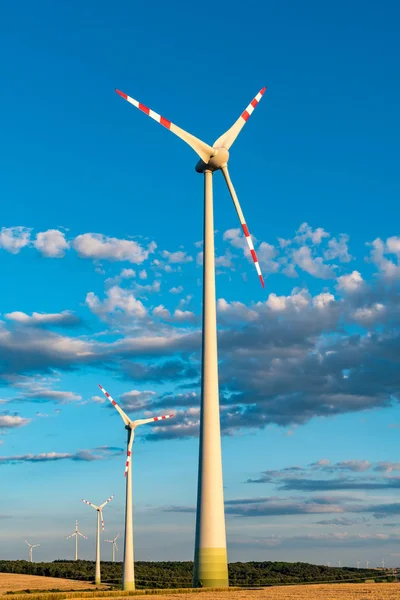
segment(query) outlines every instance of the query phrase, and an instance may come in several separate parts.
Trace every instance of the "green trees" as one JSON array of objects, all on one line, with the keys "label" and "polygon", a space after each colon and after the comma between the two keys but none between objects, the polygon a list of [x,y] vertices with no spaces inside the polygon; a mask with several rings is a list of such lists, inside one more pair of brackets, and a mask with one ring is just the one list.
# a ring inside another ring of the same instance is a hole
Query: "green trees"
[{"label": "green trees", "polygon": [[[373,569],[339,568],[304,563],[270,562],[257,562],[253,561],[244,563],[238,562],[229,564],[229,581],[231,586],[260,586],[286,584],[326,582],[358,580],[363,581],[369,578],[376,578],[380,573]],[[169,588],[192,587],[193,563],[189,561],[185,562],[150,562],[136,561],[135,566],[137,588]],[[0,562],[0,572],[28,574],[90,581],[94,581],[95,565],[94,561],[70,561],[58,560],[48,563],[31,563],[24,560],[16,561],[4,561]],[[101,566],[103,582],[119,586],[122,579],[122,563],[103,561]]]}]

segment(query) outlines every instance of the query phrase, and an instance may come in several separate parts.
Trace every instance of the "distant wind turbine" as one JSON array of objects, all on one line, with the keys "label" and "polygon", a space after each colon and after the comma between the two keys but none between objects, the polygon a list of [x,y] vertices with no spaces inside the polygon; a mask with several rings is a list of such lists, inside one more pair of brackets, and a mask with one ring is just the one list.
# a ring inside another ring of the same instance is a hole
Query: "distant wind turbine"
[{"label": "distant wind turbine", "polygon": [[132,448],[134,440],[134,434],[136,427],[145,424],[164,420],[173,417],[173,415],[167,415],[132,421],[115,401],[103,387],[99,385],[100,389],[113,405],[120,415],[125,425],[127,432],[127,455],[125,467],[126,487],[125,524],[124,554],[123,575],[123,590],[135,590],[134,565],[133,521],[132,512],[132,476],[130,467]]},{"label": "distant wind turbine", "polygon": [[104,520],[102,511],[105,505],[113,499],[114,495],[111,495],[105,502],[98,506],[93,504],[85,499],[80,499],[85,503],[90,506],[97,511],[97,516],[96,539],[96,558],[95,581],[96,585],[101,584],[100,563],[100,521],[101,523],[102,531],[104,531]]},{"label": "distant wind turbine", "polygon": [[[140,102],[119,90],[115,90],[121,97],[180,138],[190,146],[200,158],[195,168],[198,173],[204,174],[204,220],[203,269],[203,314],[201,400],[197,508],[193,583],[194,587],[229,587],[226,541],[221,448],[216,314],[215,269],[213,197],[213,173],[220,170],[225,180],[240,222],[248,248],[262,286],[264,287],[264,281],[251,236],[228,170],[229,150],[265,93],[266,87],[263,87],[231,127],[216,140],[212,146],[184,130]],[[150,151],[148,164],[152,172],[157,172],[154,166],[154,148]],[[178,170],[181,166],[180,158],[174,155],[171,165]]]},{"label": "distant wind turbine", "polygon": [[360,561],[359,560],[355,562],[357,562],[357,567],[359,570],[360,566]]},{"label": "distant wind turbine", "polygon": [[29,547],[29,561],[32,562],[33,562],[32,557],[32,552],[33,548],[39,547],[41,545],[39,544],[32,545],[27,541],[25,539],[25,541]]},{"label": "distant wind turbine", "polygon": [[341,568],[341,560],[338,560],[338,567]]},{"label": "distant wind turbine", "polygon": [[366,565],[367,570],[369,567],[369,560],[367,560],[365,561]]},{"label": "distant wind turbine", "polygon": [[116,543],[116,541],[118,538],[120,534],[116,534],[118,535],[112,540],[105,540],[105,542],[108,542],[113,544],[112,547],[112,562],[116,561],[115,560],[115,551],[118,551],[118,547]]},{"label": "distant wind turbine", "polygon": [[84,538],[84,539],[88,539],[87,537],[80,532],[78,530],[78,521],[76,521],[76,525],[75,532],[68,536],[66,539],[70,539],[75,536],[75,559],[77,562],[78,558],[78,536],[80,536]]}]

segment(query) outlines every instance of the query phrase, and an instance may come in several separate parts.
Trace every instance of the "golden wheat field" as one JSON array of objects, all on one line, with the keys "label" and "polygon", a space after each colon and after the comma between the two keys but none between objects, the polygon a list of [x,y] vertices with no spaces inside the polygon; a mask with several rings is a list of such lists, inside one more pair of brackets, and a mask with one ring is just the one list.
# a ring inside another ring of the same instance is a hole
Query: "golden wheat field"
[{"label": "golden wheat field", "polygon": [[[193,600],[400,600],[400,583],[386,583],[378,584],[367,583],[363,584],[327,584],[273,587],[251,590],[210,591],[198,590],[192,592],[188,590],[172,591],[163,592],[159,590],[153,594],[150,590],[136,592],[140,598],[143,593],[148,597],[153,597],[159,600],[182,600],[187,598]],[[109,587],[105,585],[97,588],[91,582],[69,580],[65,579],[15,574],[0,573],[0,596],[10,592],[15,593],[10,597],[14,600],[28,600],[40,595],[40,600],[55,600],[61,596],[78,598],[80,597],[92,600],[103,600],[110,595],[114,600],[126,600],[127,596],[114,592],[95,593],[100,589],[104,590]],[[73,593],[51,593],[46,594],[46,590],[53,589],[73,591]],[[40,590],[39,594],[23,594],[27,590]],[[78,590],[86,590],[81,596]],[[88,595],[87,590],[92,590]]]},{"label": "golden wheat field", "polygon": [[[340,584],[310,585],[283,587],[273,587],[260,590],[248,590],[232,591],[228,593],[224,591],[218,591],[184,594],[176,593],[172,592],[164,594],[159,593],[154,597],[158,600],[181,600],[185,599],[202,600],[400,600],[400,583],[386,584]],[[126,600],[126,598],[121,597],[121,600]],[[115,596],[113,600],[117,600]]]},{"label": "golden wheat field", "polygon": [[0,595],[2,595],[9,591],[16,592],[16,591],[35,590],[48,590],[52,589],[69,590],[96,589],[93,583],[58,578],[35,576],[18,574],[0,573]]}]

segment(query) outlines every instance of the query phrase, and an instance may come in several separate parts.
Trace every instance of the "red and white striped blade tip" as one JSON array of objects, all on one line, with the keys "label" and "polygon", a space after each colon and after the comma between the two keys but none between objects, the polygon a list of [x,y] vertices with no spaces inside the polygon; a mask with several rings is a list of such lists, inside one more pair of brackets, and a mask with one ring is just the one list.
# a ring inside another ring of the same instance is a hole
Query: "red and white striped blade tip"
[{"label": "red and white striped blade tip", "polygon": [[173,413],[172,415],[165,415],[157,417],[154,417],[154,421],[164,420],[165,419],[174,417]]},{"label": "red and white striped blade tip", "polygon": [[117,89],[115,89],[115,92],[120,95],[120,96],[126,100],[127,100],[128,96],[123,92]]}]

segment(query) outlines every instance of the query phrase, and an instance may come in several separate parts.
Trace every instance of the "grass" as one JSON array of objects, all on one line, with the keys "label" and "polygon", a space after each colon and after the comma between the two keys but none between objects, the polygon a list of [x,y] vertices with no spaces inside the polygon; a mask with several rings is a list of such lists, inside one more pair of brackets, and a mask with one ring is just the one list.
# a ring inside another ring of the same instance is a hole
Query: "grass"
[{"label": "grass", "polygon": [[13,595],[13,600],[65,600],[75,598],[123,597],[149,595],[159,595],[171,593],[176,594],[185,594],[211,592],[231,592],[239,590],[240,588],[231,587],[227,588],[183,588],[161,589],[150,589],[126,591],[119,590],[111,591],[74,591],[70,592],[66,591],[51,591],[47,592],[32,590],[24,590],[24,593],[12,592],[8,592],[7,594]]}]

